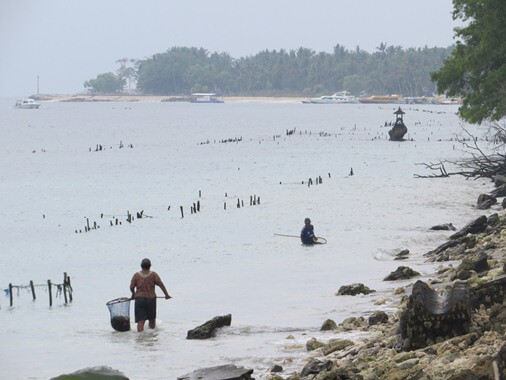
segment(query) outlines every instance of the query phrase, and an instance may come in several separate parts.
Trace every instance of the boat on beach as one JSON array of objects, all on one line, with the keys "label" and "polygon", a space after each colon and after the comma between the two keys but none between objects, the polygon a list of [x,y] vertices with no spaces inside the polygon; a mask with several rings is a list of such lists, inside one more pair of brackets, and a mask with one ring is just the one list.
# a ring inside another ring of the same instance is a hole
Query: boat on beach
[{"label": "boat on beach", "polygon": [[402,101],[402,96],[400,95],[374,95],[372,96],[359,98],[358,100],[360,103],[369,104],[384,104],[401,103]]},{"label": "boat on beach", "polygon": [[342,92],[337,92],[332,95],[327,95],[316,98],[311,99],[302,101],[302,103],[307,104],[342,104],[357,103],[358,98],[354,96],[350,93],[346,91],[340,91]]},{"label": "boat on beach", "polygon": [[34,100],[30,98],[26,98],[26,99],[16,101],[15,105],[14,106],[15,108],[26,109],[37,109],[40,107],[40,103],[35,102]]}]

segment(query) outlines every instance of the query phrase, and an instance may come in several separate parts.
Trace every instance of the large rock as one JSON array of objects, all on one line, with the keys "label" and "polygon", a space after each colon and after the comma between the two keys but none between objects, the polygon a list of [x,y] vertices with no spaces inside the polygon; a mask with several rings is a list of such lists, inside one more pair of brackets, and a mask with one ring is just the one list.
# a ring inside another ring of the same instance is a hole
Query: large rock
[{"label": "large rock", "polygon": [[451,338],[469,333],[471,318],[471,308],[469,287],[467,283],[457,282],[449,292],[442,296],[440,296],[432,289],[428,285],[421,281],[417,281],[413,287],[412,295],[408,299],[407,305],[400,318],[400,325],[401,335],[404,340],[404,349],[407,350],[419,349],[435,343],[441,342]]},{"label": "large rock", "polygon": [[353,341],[345,339],[344,340],[338,339],[331,339],[323,348],[323,353],[325,356],[328,355],[333,352],[341,350],[350,346],[354,345]]},{"label": "large rock", "polygon": [[95,367],[91,367],[82,369],[77,371],[70,374],[66,374],[50,379],[53,380],[112,380],[128,380],[128,378],[121,372],[110,367],[104,366],[99,366]]},{"label": "large rock", "polygon": [[486,194],[480,194],[477,201],[477,208],[483,210],[489,209],[491,206],[497,203],[497,199],[494,197],[490,195]]},{"label": "large rock", "polygon": [[502,185],[493,190],[490,194],[492,196],[497,198],[498,197],[506,197],[506,184],[502,184]]},{"label": "large rock", "polygon": [[503,305],[506,292],[506,275],[503,275],[496,278],[495,280],[484,283],[475,287],[471,291],[471,304],[473,308],[478,309],[482,305],[488,308],[495,304]]},{"label": "large rock", "polygon": [[407,128],[403,123],[402,121],[397,121],[394,125],[392,129],[388,131],[389,135],[391,141],[402,141],[404,140],[404,136],[407,132]]},{"label": "large rock", "polygon": [[197,327],[193,330],[189,330],[187,334],[187,339],[208,339],[215,336],[215,330],[224,326],[231,326],[231,314],[226,314],[228,315],[214,317],[213,319],[208,321],[202,325]]},{"label": "large rock", "polygon": [[388,322],[388,315],[383,311],[376,311],[370,316],[368,320],[369,326],[380,324],[383,324]]},{"label": "large rock", "polygon": [[354,296],[358,294],[368,294],[372,292],[374,292],[374,290],[372,290],[368,287],[361,283],[353,283],[353,284],[341,286],[336,294],[337,295],[350,295]]},{"label": "large rock", "polygon": [[301,372],[301,377],[306,377],[310,375],[316,375],[320,373],[321,372],[328,371],[332,368],[333,362],[329,360],[322,362],[316,359],[311,359],[303,368]]},{"label": "large rock", "polygon": [[472,221],[462,228],[461,230],[454,234],[450,236],[450,239],[458,239],[458,238],[466,236],[468,234],[477,234],[485,231],[487,226],[487,218],[484,214],[478,218]]},{"label": "large rock", "polygon": [[231,364],[224,365],[200,369],[196,370],[188,374],[178,377],[177,380],[245,380],[252,380],[251,374],[253,373],[253,369],[248,369]]},{"label": "large rock", "polygon": [[384,281],[393,281],[397,280],[408,279],[418,276],[420,276],[420,273],[415,271],[412,269],[408,267],[403,266],[399,266],[396,270],[384,278]]},{"label": "large rock", "polygon": [[323,331],[328,331],[337,329],[337,325],[336,322],[331,319],[327,319],[322,325],[320,330]]},{"label": "large rock", "polygon": [[456,229],[453,225],[452,223],[445,223],[447,224],[442,224],[433,226],[429,229],[431,230],[450,230],[455,231]]}]

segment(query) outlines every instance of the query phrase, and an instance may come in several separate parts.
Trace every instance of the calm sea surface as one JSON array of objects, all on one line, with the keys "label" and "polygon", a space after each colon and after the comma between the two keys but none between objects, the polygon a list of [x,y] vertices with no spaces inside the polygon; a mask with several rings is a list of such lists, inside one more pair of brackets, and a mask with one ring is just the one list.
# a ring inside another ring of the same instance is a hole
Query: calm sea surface
[{"label": "calm sea surface", "polygon": [[[422,254],[444,241],[448,233],[427,231],[432,225],[451,222],[458,228],[482,213],[472,208],[479,193],[489,191],[490,183],[457,179],[415,179],[414,173],[429,174],[418,163],[460,158],[462,154],[452,139],[460,130],[455,106],[404,106],[408,137],[414,141],[388,142],[385,121],[393,121],[396,106],[376,105],[231,104],[109,103],[43,103],[39,110],[13,109],[14,100],[0,100],[0,260],[0,286],[36,284],[61,283],[65,271],[71,276],[75,301],[65,306],[63,297],[55,297],[52,309],[48,305],[48,293],[45,287],[36,287],[37,301],[32,301],[30,290],[14,291],[14,307],[10,308],[8,294],[0,295],[0,379],[45,379],[89,366],[106,365],[120,370],[133,379],[172,379],[201,367],[231,363],[255,369],[254,376],[261,379],[273,363],[281,364],[287,373],[298,367],[306,356],[305,342],[313,336],[327,340],[335,335],[318,331],[323,321],[329,317],[339,323],[346,317],[366,315],[378,309],[391,309],[394,304],[374,305],[375,300],[389,296],[392,289],[410,282],[386,283],[381,279],[401,264],[392,258],[400,249],[409,249],[412,257],[405,263],[429,278],[435,266],[423,262]],[[143,257],[149,257],[174,299],[158,301],[158,327],[155,331],[118,333],[111,329],[106,301],[129,295],[129,282]],[[185,340],[186,332],[217,315],[232,314],[232,325],[207,342]],[[298,235],[305,217],[311,217],[317,234],[329,240],[327,245],[303,247],[298,239],[274,234]],[[359,297],[335,297],[339,286],[361,281],[378,292]],[[142,211],[148,217],[128,223],[125,215]],[[321,176],[323,183],[307,187],[308,179]],[[201,212],[192,215],[189,207],[200,200]],[[91,227],[95,221],[101,228],[83,233],[88,219]],[[260,197],[260,205],[250,206],[250,195]],[[219,143],[228,139],[241,139],[237,142]],[[118,217],[121,225],[110,225]],[[95,151],[98,144],[106,149]]]}]

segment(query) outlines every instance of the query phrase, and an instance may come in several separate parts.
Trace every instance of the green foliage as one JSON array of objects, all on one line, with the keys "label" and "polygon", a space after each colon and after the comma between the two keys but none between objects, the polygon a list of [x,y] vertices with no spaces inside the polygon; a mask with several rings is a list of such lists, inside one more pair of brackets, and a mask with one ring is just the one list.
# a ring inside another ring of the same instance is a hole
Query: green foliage
[{"label": "green foliage", "polygon": [[118,77],[109,71],[108,73],[105,73],[97,75],[96,79],[91,79],[84,83],[84,87],[90,89],[91,92],[96,93],[108,94],[113,93],[119,92],[122,90],[126,83],[125,79]]},{"label": "green foliage", "polygon": [[[452,48],[413,48],[405,49],[381,43],[376,53],[369,53],[359,48],[348,50],[339,45],[335,46],[332,53],[320,52],[301,47],[295,50],[265,50],[251,56],[234,59],[227,53],[211,53],[201,48],[173,47],[164,52],[136,62],[137,89],[146,94],[173,95],[186,95],[197,90],[209,89],[208,91],[231,95],[293,95],[318,96],[331,93],[345,89],[355,94],[365,91],[371,94],[402,94],[406,96],[432,95],[435,90],[435,84],[431,82],[429,73],[440,68],[444,60],[450,53]],[[127,74],[122,74],[122,78],[127,78]]]},{"label": "green foliage", "polygon": [[485,120],[498,120],[506,115],[506,8],[504,0],[453,0],[453,19],[460,19],[465,22],[466,26],[455,29],[455,35],[460,39],[452,55],[444,61],[444,65],[439,71],[432,74],[432,79],[437,82],[437,88],[440,93],[446,92],[447,96],[463,96],[463,105],[459,111],[461,117],[469,122],[481,124]]}]

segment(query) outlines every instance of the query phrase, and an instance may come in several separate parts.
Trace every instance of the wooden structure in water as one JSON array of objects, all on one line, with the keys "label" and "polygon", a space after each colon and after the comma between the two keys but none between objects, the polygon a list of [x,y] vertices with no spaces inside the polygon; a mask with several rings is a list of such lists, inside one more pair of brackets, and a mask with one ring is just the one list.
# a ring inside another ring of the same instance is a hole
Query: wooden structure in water
[{"label": "wooden structure in water", "polygon": [[394,113],[396,116],[396,120],[394,125],[392,129],[388,132],[390,137],[391,142],[392,141],[402,141],[404,140],[404,136],[407,132],[407,128],[404,124],[403,120],[403,116],[405,113],[399,106],[398,110]]}]

